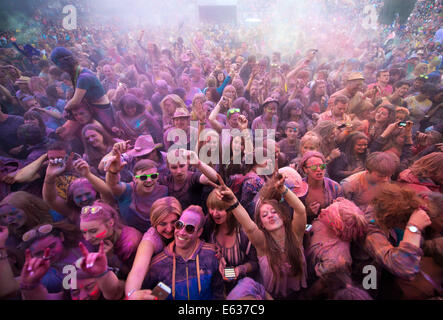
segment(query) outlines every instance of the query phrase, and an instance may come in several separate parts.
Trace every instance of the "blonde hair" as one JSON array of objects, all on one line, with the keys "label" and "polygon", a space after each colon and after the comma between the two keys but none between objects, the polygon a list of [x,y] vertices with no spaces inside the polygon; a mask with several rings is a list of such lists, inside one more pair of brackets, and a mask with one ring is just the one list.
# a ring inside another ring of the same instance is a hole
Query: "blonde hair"
[{"label": "blonde hair", "polygon": [[320,139],[318,135],[311,131],[309,131],[301,138],[300,143],[300,149],[303,148],[304,145],[309,142],[313,143],[318,151],[320,148]]},{"label": "blonde hair", "polygon": [[165,219],[168,214],[176,214],[179,218],[182,213],[182,207],[180,203],[176,198],[168,196],[169,197],[164,197],[157,200],[153,203],[150,212],[150,216],[151,224],[154,228],[164,219]]},{"label": "blonde hair", "polygon": [[186,105],[185,104],[181,98],[178,95],[174,94],[168,94],[168,95],[164,97],[160,103],[160,104],[163,114],[166,114],[164,107],[164,104],[166,100],[171,99],[175,105],[177,110],[177,108],[183,108],[187,109]]}]

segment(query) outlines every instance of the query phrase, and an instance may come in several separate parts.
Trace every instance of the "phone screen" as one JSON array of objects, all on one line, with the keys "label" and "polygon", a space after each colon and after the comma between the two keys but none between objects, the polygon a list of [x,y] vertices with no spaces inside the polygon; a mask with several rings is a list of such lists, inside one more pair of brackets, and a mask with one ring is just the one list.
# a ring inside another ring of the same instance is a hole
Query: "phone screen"
[{"label": "phone screen", "polygon": [[235,279],[236,277],[234,268],[225,268],[224,270],[225,278],[230,279]]},{"label": "phone screen", "polygon": [[152,295],[156,296],[159,300],[164,300],[168,297],[171,292],[171,289],[166,285],[162,282],[159,282],[156,287],[152,290]]}]

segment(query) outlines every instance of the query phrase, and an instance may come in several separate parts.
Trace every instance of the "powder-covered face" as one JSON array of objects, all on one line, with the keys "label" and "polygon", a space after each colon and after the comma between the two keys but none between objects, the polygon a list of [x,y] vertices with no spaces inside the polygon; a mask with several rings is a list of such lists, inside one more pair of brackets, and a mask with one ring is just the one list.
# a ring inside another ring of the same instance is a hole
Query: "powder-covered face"
[{"label": "powder-covered face", "polygon": [[85,134],[84,135],[85,139],[92,147],[97,148],[102,145],[104,140],[102,135],[98,132],[94,130],[86,130]]},{"label": "powder-covered face", "polygon": [[199,214],[191,211],[184,211],[180,218],[180,220],[186,225],[191,225],[195,227],[195,231],[191,234],[186,231],[186,228],[179,229],[175,229],[174,233],[175,239],[175,243],[178,248],[184,249],[188,249],[194,246],[200,235],[202,230],[198,230],[199,224],[201,219]]},{"label": "powder-covered face", "polygon": [[389,115],[389,111],[387,109],[383,108],[380,108],[376,111],[375,116],[375,121],[378,122],[384,122],[388,119]]},{"label": "powder-covered face", "polygon": [[306,152],[311,151],[318,151],[318,146],[314,143],[310,141],[306,141],[301,147],[301,153],[303,156]]},{"label": "powder-covered face", "polygon": [[172,114],[175,112],[175,106],[174,102],[170,99],[168,99],[164,101],[164,106],[166,113],[171,115]]},{"label": "powder-covered face", "polygon": [[211,216],[216,224],[223,224],[227,219],[227,213],[225,210],[213,209],[209,209],[209,212]]},{"label": "powder-covered face", "polygon": [[368,145],[368,141],[365,139],[358,139],[355,144],[354,147],[354,152],[357,154],[362,154],[366,152]]},{"label": "powder-covered face", "polygon": [[24,122],[26,124],[32,124],[36,126],[39,126],[39,122],[38,119],[25,119]]},{"label": "powder-covered face", "polygon": [[346,103],[344,104],[339,102],[339,103],[336,104],[333,109],[334,113],[334,116],[338,117],[342,117],[346,111],[348,106],[348,104]]},{"label": "powder-covered face", "polygon": [[92,205],[96,198],[97,193],[96,192],[91,186],[85,183],[79,186],[73,190],[73,200],[77,207],[81,208],[83,207]]},{"label": "powder-covered face", "polygon": [[83,108],[78,108],[80,109],[73,110],[72,113],[75,120],[81,124],[84,125],[88,123],[92,120],[92,114],[87,110]]},{"label": "powder-covered face", "polygon": [[381,173],[376,171],[372,171],[372,172],[367,171],[367,179],[370,183],[375,184],[381,183],[385,183],[390,181],[390,177],[388,176],[386,176]]},{"label": "powder-covered face", "polygon": [[102,219],[86,221],[81,218],[80,225],[80,229],[83,235],[84,239],[92,245],[99,245],[101,240],[105,239],[109,237],[113,234],[113,227],[112,229],[113,222],[104,222]]},{"label": "powder-covered face", "polygon": [[27,219],[26,215],[23,210],[14,207],[8,204],[7,204],[0,206],[0,224],[6,226],[13,232],[14,232],[20,228],[25,224]]},{"label": "powder-covered face", "polygon": [[124,110],[129,117],[131,117],[135,116],[137,112],[137,108],[135,104],[130,103],[123,105]]},{"label": "powder-covered face", "polygon": [[137,171],[134,177],[134,181],[136,185],[136,192],[139,194],[148,194],[154,191],[156,185],[158,180],[158,177],[155,179],[152,178],[152,176],[147,178],[146,180],[141,180],[141,176],[140,178],[135,178],[135,176],[142,175],[147,175],[151,174],[158,173],[158,172],[157,168],[152,168],[150,169]]},{"label": "powder-covered face", "polygon": [[60,260],[63,254],[64,247],[61,239],[53,235],[48,235],[50,236],[45,237],[34,242],[30,247],[31,253],[33,257],[42,258],[47,247],[50,249],[49,259],[51,264],[52,264]]},{"label": "powder-covered face", "polygon": [[[310,178],[314,180],[319,180],[317,181],[323,180],[325,172],[325,169],[321,169],[320,165],[324,164],[324,162],[321,158],[315,157],[310,157],[305,163],[305,169],[304,167],[305,172],[308,176]],[[313,166],[316,166],[315,169],[312,169]]]},{"label": "powder-covered face", "polygon": [[260,208],[260,216],[261,222],[265,230],[270,231],[276,230],[282,227],[283,226],[283,222],[278,213],[270,204],[263,204]]},{"label": "powder-covered face", "polygon": [[85,279],[77,279],[77,289],[71,289],[71,299],[74,300],[97,300],[100,298],[101,292],[98,286],[97,279],[93,278],[89,278]]},{"label": "powder-covered face", "polygon": [[176,164],[169,164],[169,169],[174,180],[174,181],[178,181],[181,182],[185,180],[187,176],[188,166],[188,164],[178,163]]},{"label": "powder-covered face", "polygon": [[160,221],[156,227],[157,232],[164,238],[167,239],[171,239],[174,237],[175,223],[178,219],[178,216],[174,213],[170,213],[161,221]]}]

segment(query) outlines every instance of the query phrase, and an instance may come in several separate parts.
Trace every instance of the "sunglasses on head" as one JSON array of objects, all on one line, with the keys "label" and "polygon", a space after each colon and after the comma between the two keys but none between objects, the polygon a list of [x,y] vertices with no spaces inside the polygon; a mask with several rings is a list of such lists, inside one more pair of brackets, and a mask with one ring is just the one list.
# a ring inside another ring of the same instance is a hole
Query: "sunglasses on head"
[{"label": "sunglasses on head", "polygon": [[419,77],[421,78],[428,79],[428,76],[426,75],[420,75]]},{"label": "sunglasses on head", "polygon": [[36,229],[32,229],[27,232],[22,236],[22,240],[25,242],[27,242],[35,238],[40,235],[43,236],[48,234],[53,230],[53,226],[49,224],[45,224],[47,225],[43,225]]},{"label": "sunglasses on head", "polygon": [[319,168],[322,170],[325,170],[326,168],[326,164],[321,164],[319,165],[314,165],[306,167],[309,168],[314,171],[316,171],[318,167]]},{"label": "sunglasses on head", "polygon": [[158,178],[159,174],[160,173],[153,173],[151,174],[146,174],[140,175],[136,175],[135,178],[142,180],[140,181],[145,181],[149,178],[151,178],[151,180],[154,180]]},{"label": "sunglasses on head", "polygon": [[229,117],[231,115],[235,113],[240,113],[240,109],[236,108],[232,108],[234,109],[229,109],[227,112],[227,117]]},{"label": "sunglasses on head", "polygon": [[185,228],[185,231],[189,234],[193,234],[195,232],[196,228],[194,225],[188,224],[184,224],[182,221],[178,220],[175,223],[175,228],[178,230],[183,230],[181,229]]},{"label": "sunglasses on head", "polygon": [[86,206],[82,208],[81,213],[82,215],[91,214],[95,214],[101,211],[102,209],[102,207],[98,206]]}]

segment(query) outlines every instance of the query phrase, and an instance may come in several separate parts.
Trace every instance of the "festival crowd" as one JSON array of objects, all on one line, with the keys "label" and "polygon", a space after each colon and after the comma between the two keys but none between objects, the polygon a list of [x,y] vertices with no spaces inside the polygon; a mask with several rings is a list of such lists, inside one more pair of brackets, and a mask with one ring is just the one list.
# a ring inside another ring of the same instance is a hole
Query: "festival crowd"
[{"label": "festival crowd", "polygon": [[[423,6],[436,1],[422,1],[406,25],[380,31],[381,36],[358,41],[339,28],[324,31],[336,47],[330,48],[327,40],[314,44],[306,30],[304,45],[291,51],[267,53],[265,40],[252,31],[243,36],[230,26],[205,26],[181,29],[182,36],[170,37],[172,30],[119,32],[117,26],[80,26],[69,32],[48,22],[43,12],[36,13],[35,21],[42,21],[43,32],[34,45],[17,41],[14,30],[0,33],[0,300],[158,300],[157,284],[161,282],[168,287],[167,300],[246,300],[299,299],[306,300],[443,299],[443,111],[442,60],[443,50],[442,5],[423,10]],[[423,32],[415,32],[419,20]]]}]

